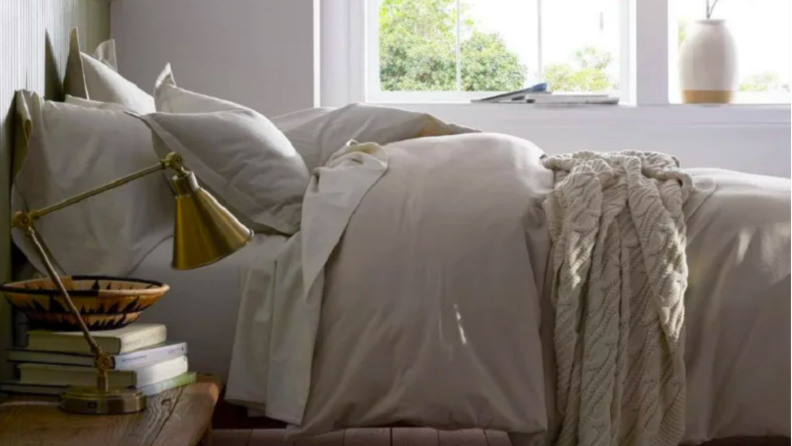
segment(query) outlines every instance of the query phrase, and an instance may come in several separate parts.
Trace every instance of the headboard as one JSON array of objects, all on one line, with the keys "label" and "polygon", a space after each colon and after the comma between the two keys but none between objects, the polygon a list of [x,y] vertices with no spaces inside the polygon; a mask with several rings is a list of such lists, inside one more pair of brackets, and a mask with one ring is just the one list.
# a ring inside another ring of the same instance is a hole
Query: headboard
[{"label": "headboard", "polygon": [[[10,191],[15,129],[14,96],[16,90],[21,89],[33,90],[52,100],[62,100],[62,82],[69,45],[69,32],[74,27],[78,27],[80,42],[84,48],[92,50],[99,43],[110,37],[110,5],[108,0],[0,0],[0,105],[2,109],[2,119],[0,123],[0,204],[0,284],[12,280],[13,270],[10,231]],[[13,340],[12,312],[5,298],[0,298],[0,379],[9,379],[12,367],[5,361],[6,349],[12,345]]]}]

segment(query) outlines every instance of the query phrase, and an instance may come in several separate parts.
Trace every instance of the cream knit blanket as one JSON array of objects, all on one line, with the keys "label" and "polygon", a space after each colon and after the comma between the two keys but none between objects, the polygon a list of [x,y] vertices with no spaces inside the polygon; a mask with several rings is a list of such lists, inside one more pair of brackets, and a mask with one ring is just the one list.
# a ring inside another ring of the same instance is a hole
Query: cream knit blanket
[{"label": "cream knit blanket", "polygon": [[555,310],[555,349],[558,373],[557,400],[562,422],[556,445],[678,445],[683,435],[686,395],[683,350],[684,297],[688,272],[685,255],[686,229],[682,207],[692,188],[692,179],[679,170],[677,160],[666,154],[626,151],[607,153],[581,152],[545,158],[544,165],[555,172],[555,186],[544,203],[553,244],[552,261],[554,276],[552,299]]}]

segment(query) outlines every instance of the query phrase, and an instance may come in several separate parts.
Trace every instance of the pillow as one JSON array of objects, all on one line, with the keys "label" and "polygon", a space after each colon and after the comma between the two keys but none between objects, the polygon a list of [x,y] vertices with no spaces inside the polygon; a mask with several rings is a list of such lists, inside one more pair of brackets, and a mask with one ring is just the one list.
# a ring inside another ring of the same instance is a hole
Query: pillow
[{"label": "pillow", "polygon": [[350,139],[360,143],[373,142],[382,145],[420,137],[437,136],[477,132],[477,130],[443,122],[429,114],[403,110],[395,108],[358,103],[349,105],[326,113],[288,129],[284,133],[304,159],[309,170],[324,165],[334,153],[343,147]]},{"label": "pillow", "polygon": [[273,230],[285,234],[294,234],[299,230],[303,197],[309,181],[309,174],[302,159],[285,136],[265,117],[249,109],[241,109],[206,113],[157,113],[141,116],[161,139],[165,147],[182,155],[188,168],[194,172],[204,186],[242,222],[255,231]]},{"label": "pillow", "polygon": [[80,98],[66,94],[64,102],[67,104],[83,107],[99,109],[103,109],[121,111],[125,111],[128,109],[121,105],[116,103],[112,103],[95,101],[87,99]]},{"label": "pillow", "polygon": [[332,111],[338,109],[335,107],[317,107],[297,111],[282,115],[277,116],[270,118],[277,128],[283,132],[289,130],[306,123]]},{"label": "pillow", "polygon": [[[141,122],[122,111],[82,107],[43,100],[35,93],[20,91],[17,95],[16,107],[24,130],[18,137],[25,145],[25,154],[13,185],[13,210],[42,208],[157,163],[158,159],[153,149],[151,131]],[[159,243],[173,234],[174,199],[168,185],[161,175],[150,175],[43,217],[36,222],[36,228],[50,249],[55,265],[66,274],[92,274],[122,276],[128,274]],[[19,230],[13,230],[14,240],[33,265],[41,272],[46,271],[28,240]]]},{"label": "pillow", "polygon": [[158,112],[175,113],[195,113],[212,112],[234,110],[241,109],[252,110],[244,106],[232,102],[206,95],[190,91],[177,86],[172,72],[170,64],[166,64],[162,72],[158,77],[155,83],[155,90],[154,95],[155,107]]},{"label": "pillow", "polygon": [[115,42],[111,40],[105,41],[98,46],[93,56],[88,55],[81,52],[76,28],[72,30],[70,36],[70,47],[64,82],[65,93],[75,97],[103,102],[120,104],[130,110],[140,113],[149,113],[155,111],[154,98],[117,73]]},{"label": "pillow", "polygon": [[[324,164],[338,150],[344,147],[349,140],[353,139],[359,142],[373,142],[383,145],[394,142],[424,136],[439,136],[463,133],[478,132],[476,130],[443,122],[429,114],[407,111],[394,108],[362,104],[352,104],[339,109],[320,108],[313,111],[302,111],[276,118],[281,129],[305,162],[309,171]],[[156,83],[154,96],[157,110],[161,112],[182,113],[194,113],[241,109],[249,109],[236,103],[188,91],[176,86],[170,65],[166,65]]]}]

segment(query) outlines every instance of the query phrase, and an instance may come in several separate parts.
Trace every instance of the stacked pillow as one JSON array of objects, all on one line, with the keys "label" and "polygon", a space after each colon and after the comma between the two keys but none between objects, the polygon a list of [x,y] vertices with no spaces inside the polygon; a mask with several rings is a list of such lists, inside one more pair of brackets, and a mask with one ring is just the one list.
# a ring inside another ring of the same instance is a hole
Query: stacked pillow
[{"label": "stacked pillow", "polygon": [[[244,224],[257,231],[292,235],[299,230],[303,197],[311,170],[321,166],[350,140],[385,144],[410,138],[470,132],[474,130],[443,123],[430,115],[356,103],[339,109],[317,108],[269,119],[242,105],[177,87],[169,64],[158,78],[153,97],[118,74],[114,41],[101,43],[93,55],[82,53],[73,29],[64,85],[67,95],[66,104],[46,101],[31,92],[20,92],[17,107],[26,130],[21,137],[24,147],[13,191],[15,209],[38,209],[155,163],[172,150],[180,153],[203,185]],[[162,176],[154,175],[44,217],[36,224],[58,264],[69,273],[126,275],[162,240],[172,235],[172,193]],[[39,272],[44,270],[26,239],[15,230],[15,240]]]},{"label": "stacked pillow", "polygon": [[[12,205],[15,210],[42,208],[157,163],[158,159],[153,149],[151,134],[144,124],[124,112],[110,108],[89,108],[44,100],[35,93],[20,91],[16,99],[17,110],[24,132],[16,137],[23,141],[24,155],[12,189]],[[160,175],[152,175],[45,216],[36,223],[36,228],[46,242],[60,271],[71,274],[123,275],[129,273],[157,245],[172,234],[173,197],[167,184]],[[38,271],[46,271],[22,231],[13,231],[14,240]]]},{"label": "stacked pillow", "polygon": [[70,51],[68,56],[64,84],[65,93],[71,96],[95,101],[118,104],[132,111],[140,113],[149,113],[155,111],[154,100],[151,96],[117,73],[117,61],[114,40],[109,40],[100,44],[92,56],[81,52],[76,28],[70,33]]},{"label": "stacked pillow", "polygon": [[[278,127],[285,135],[303,159],[309,171],[325,164],[335,152],[344,147],[348,141],[373,142],[382,145],[418,137],[439,136],[474,132],[478,130],[443,122],[429,114],[367,104],[351,104],[338,109],[324,107],[305,110],[273,118]],[[154,97],[157,111],[171,113],[193,113],[212,112],[224,110],[249,109],[236,103],[184,90],[176,85],[170,65],[166,66],[156,82]]]},{"label": "stacked pillow", "polygon": [[[72,30],[64,85],[67,96],[67,104],[43,100],[38,94],[26,91],[17,92],[16,107],[22,131],[17,137],[18,145],[15,155],[15,180],[12,189],[12,207],[14,211],[40,209],[159,162],[154,150],[151,133],[144,123],[129,115],[126,110],[148,113],[154,111],[154,98],[116,72],[115,44],[112,40],[100,44],[93,56],[81,53],[76,30]],[[145,256],[173,232],[173,196],[166,181],[160,175],[152,175],[47,215],[35,224],[48,247],[56,267],[63,273],[76,274],[125,275],[132,271]],[[45,270],[30,242],[20,231],[13,231],[13,240],[39,272]]]},{"label": "stacked pillow", "polygon": [[241,221],[258,232],[274,231],[289,235],[298,232],[301,217],[302,201],[309,179],[309,174],[304,161],[281,131],[264,116],[248,108],[226,101],[186,90],[176,86],[168,66],[157,82],[155,97],[157,109],[165,113],[153,113],[142,117],[164,144],[162,156],[168,151],[175,151],[183,156],[187,167],[193,171],[205,187]]}]

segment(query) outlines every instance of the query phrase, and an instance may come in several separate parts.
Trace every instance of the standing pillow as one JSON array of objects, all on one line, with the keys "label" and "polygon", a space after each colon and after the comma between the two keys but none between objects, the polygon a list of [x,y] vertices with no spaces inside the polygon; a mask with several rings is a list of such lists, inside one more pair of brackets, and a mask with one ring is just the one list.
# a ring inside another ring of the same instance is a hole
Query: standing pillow
[{"label": "standing pillow", "polygon": [[[23,159],[13,185],[13,208],[33,210],[42,208],[157,163],[158,159],[153,147],[151,131],[141,122],[122,111],[84,107],[42,100],[36,93],[21,91],[17,95],[17,109],[24,131],[18,136],[24,144]],[[59,269],[69,274],[125,275],[132,271],[143,258],[162,241],[172,235],[174,198],[167,183],[161,175],[150,175],[43,217],[36,222],[36,228],[48,246]],[[28,240],[19,230],[13,230],[14,241],[39,272],[46,271]]]},{"label": "standing pillow", "polygon": [[81,52],[76,28],[70,33],[70,48],[67,60],[66,71],[64,82],[65,93],[74,97],[109,103],[116,103],[132,111],[140,113],[150,113],[155,111],[154,98],[118,73],[114,40],[105,41],[98,46],[93,56]]},{"label": "standing pillow", "polygon": [[157,112],[178,113],[201,113],[234,110],[252,110],[242,105],[233,102],[187,90],[176,85],[170,64],[167,64],[156,81],[154,95],[155,104]]},{"label": "standing pillow", "polygon": [[285,234],[294,234],[299,230],[303,197],[309,181],[309,174],[302,159],[285,136],[266,118],[251,110],[242,109],[205,113],[157,113],[141,116],[161,140],[166,148],[182,155],[186,165],[201,181],[235,216],[255,230],[273,230]]},{"label": "standing pillow", "polygon": [[[313,111],[304,110],[272,119],[282,131],[303,159],[309,171],[325,164],[334,153],[345,146],[348,141],[353,139],[359,142],[373,142],[384,145],[394,142],[425,136],[441,136],[463,133],[478,132],[473,129],[446,123],[428,114],[408,111],[394,108],[362,104],[352,104],[338,109],[318,108]],[[239,109],[249,109],[239,104],[186,90],[176,85],[170,66],[166,66],[156,82],[154,96],[157,110],[161,112],[180,113],[193,113],[223,111]]]}]

